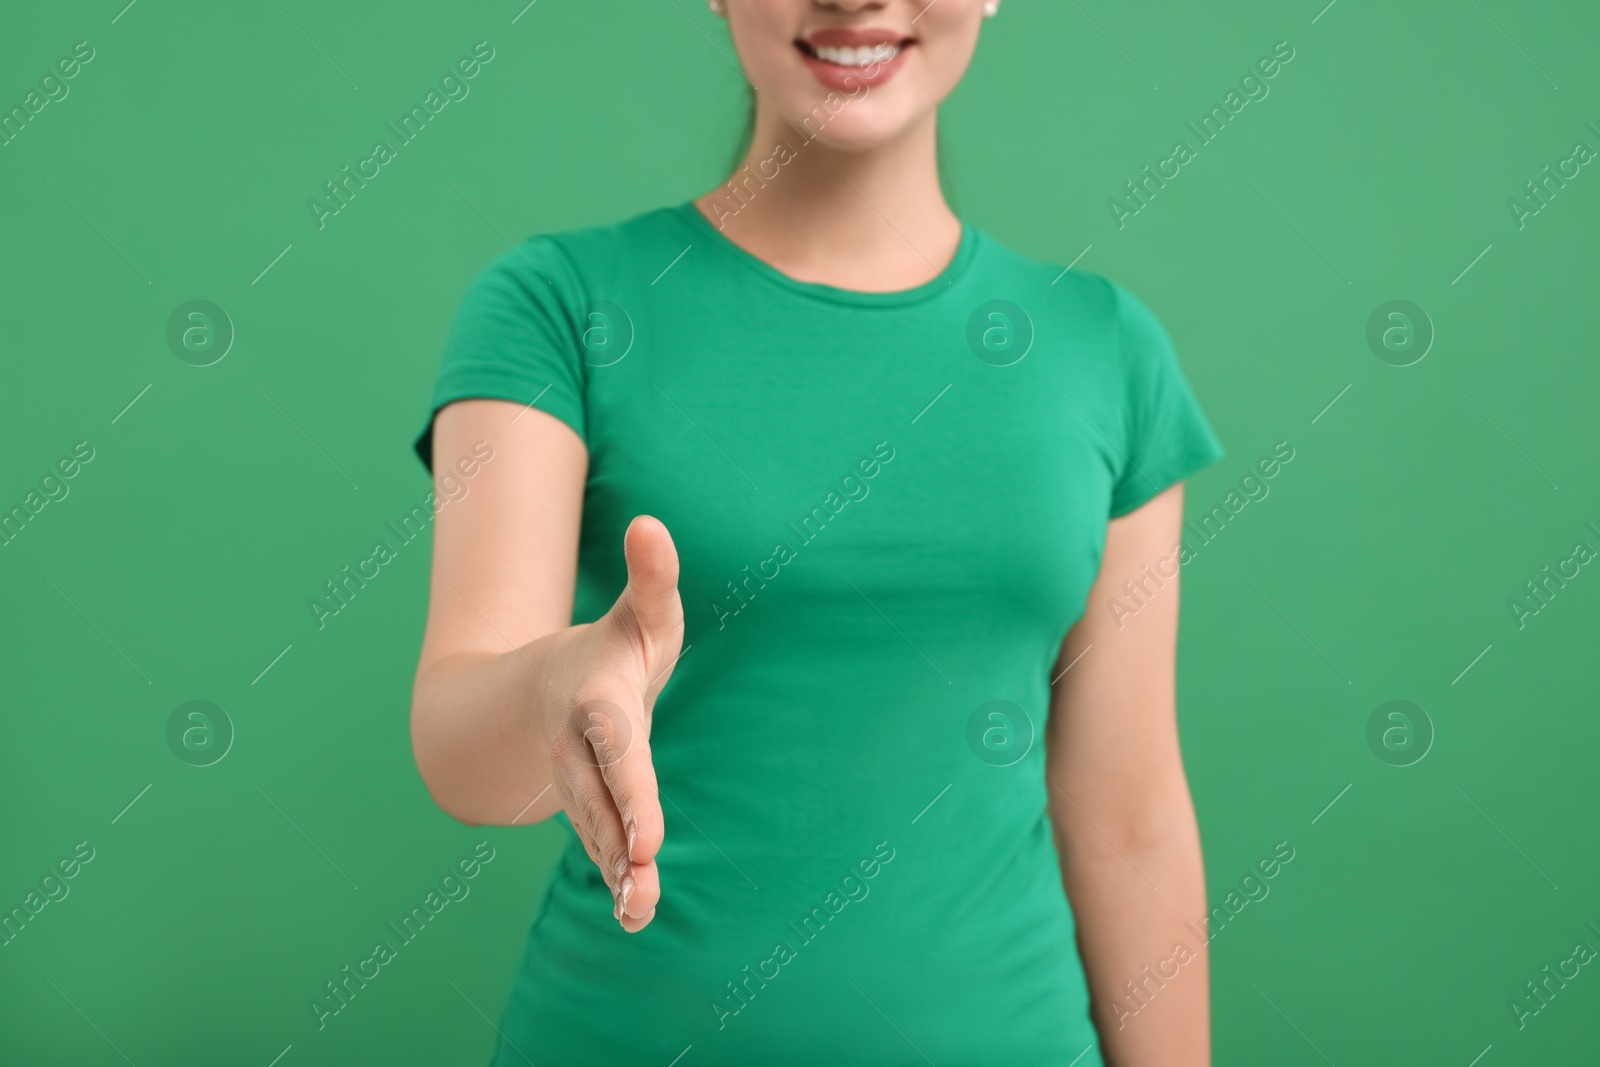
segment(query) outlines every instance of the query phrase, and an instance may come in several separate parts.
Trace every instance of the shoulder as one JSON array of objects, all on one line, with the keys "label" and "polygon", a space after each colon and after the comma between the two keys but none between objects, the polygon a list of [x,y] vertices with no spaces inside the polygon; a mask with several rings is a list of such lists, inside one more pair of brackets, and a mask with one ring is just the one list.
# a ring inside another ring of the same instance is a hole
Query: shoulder
[{"label": "shoulder", "polygon": [[532,234],[495,256],[479,272],[473,287],[504,288],[509,285],[526,294],[537,294],[541,289],[565,301],[582,297],[586,292],[609,289],[617,276],[645,272],[667,253],[667,259],[682,249],[687,230],[678,207],[659,207],[616,222]]},{"label": "shoulder", "polygon": [[986,248],[992,283],[1005,293],[1042,326],[1082,342],[1092,343],[1127,360],[1166,344],[1164,327],[1146,302],[1123,285],[1102,274],[1080,268],[1075,260],[1063,262],[1040,259],[1022,254],[980,231],[980,239]]},{"label": "shoulder", "polygon": [[1125,313],[1132,294],[1106,276],[1078,266],[1076,257],[1069,262],[1037,258],[1019,252],[983,231],[978,231],[978,238],[984,250],[991,277],[1005,290],[1018,294],[1016,301],[1032,314],[1036,307],[1040,313],[1051,315],[1071,314],[1082,326],[1113,326]]}]

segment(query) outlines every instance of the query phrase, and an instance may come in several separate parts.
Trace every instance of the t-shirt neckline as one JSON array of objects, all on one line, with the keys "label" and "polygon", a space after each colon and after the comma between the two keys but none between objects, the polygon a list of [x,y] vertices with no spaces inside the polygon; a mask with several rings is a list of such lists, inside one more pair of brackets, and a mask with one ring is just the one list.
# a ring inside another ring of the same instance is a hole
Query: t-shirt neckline
[{"label": "t-shirt neckline", "polygon": [[732,241],[701,212],[694,200],[688,200],[671,209],[692,229],[703,236],[711,246],[741,262],[758,275],[790,291],[827,302],[869,307],[897,307],[926,301],[956,287],[974,259],[979,239],[977,229],[961,219],[962,233],[958,247],[949,264],[937,275],[928,281],[907,289],[881,292],[855,290],[797,279],[785,273]]}]

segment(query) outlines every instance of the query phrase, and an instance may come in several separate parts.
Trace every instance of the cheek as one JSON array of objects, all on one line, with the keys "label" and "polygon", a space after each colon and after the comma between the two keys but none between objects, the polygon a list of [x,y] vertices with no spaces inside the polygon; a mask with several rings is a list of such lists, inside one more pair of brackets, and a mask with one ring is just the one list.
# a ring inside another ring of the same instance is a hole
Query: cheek
[{"label": "cheek", "polygon": [[782,92],[785,82],[794,83],[796,69],[801,74],[805,74],[793,45],[795,28],[799,22],[799,16],[788,14],[785,9],[794,5],[783,3],[752,3],[743,5],[727,24],[740,65],[759,92]]},{"label": "cheek", "polygon": [[[977,1],[950,4],[950,0],[941,0],[917,24],[919,42],[917,46],[918,73],[927,88],[938,92],[940,99],[955,87],[969,67],[980,41],[982,25],[985,21],[978,12],[981,5]],[[924,29],[925,24],[933,21],[936,14],[943,15],[940,20]]]}]

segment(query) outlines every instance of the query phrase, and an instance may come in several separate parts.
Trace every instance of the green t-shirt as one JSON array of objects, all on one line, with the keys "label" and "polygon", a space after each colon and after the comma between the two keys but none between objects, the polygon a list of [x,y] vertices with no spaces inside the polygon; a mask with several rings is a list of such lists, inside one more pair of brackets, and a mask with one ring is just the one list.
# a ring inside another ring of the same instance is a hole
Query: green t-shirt
[{"label": "green t-shirt", "polygon": [[651,740],[665,818],[660,907],[650,927],[631,936],[613,920],[611,893],[574,835],[539,906],[504,1016],[494,1064],[668,1064],[692,1045],[682,1066],[803,1064],[1098,1065],[1101,1061],[1049,821],[1043,738],[1053,665],[1097,573],[1108,522],[1222,455],[1157,320],[1144,304],[1105,278],[1025,259],[970,226],[942,275],[909,291],[869,294],[794,280],[734,245],[689,202],[612,225],[529,239],[493,261],[469,287],[450,335],[433,405],[484,396],[531,404],[570,425],[589,449],[574,622],[601,616],[626,584],[622,533],[643,512],[665,522],[679,550],[687,648],[655,708]]}]

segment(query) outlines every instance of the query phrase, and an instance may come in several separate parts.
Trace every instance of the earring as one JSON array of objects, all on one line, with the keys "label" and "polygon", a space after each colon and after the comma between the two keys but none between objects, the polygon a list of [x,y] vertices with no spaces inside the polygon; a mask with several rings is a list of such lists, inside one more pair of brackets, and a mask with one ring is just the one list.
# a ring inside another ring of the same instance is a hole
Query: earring
[{"label": "earring", "polygon": [[724,10],[723,0],[708,0],[708,4],[711,11],[715,14],[722,15]]},{"label": "earring", "polygon": [[998,14],[999,6],[997,0],[987,0],[983,7],[983,13],[985,17],[991,18]]}]

